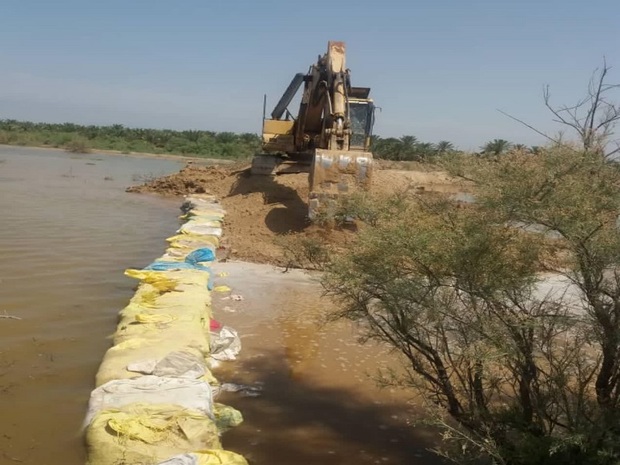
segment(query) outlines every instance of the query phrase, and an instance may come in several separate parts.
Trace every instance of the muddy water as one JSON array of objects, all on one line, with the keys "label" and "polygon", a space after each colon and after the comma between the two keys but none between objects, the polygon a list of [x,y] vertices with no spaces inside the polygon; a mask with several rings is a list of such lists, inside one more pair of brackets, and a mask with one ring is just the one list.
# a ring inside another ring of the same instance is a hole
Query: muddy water
[{"label": "muddy water", "polygon": [[[179,200],[125,193],[124,188],[138,178],[156,176],[177,170],[181,163],[171,161],[94,155],[73,156],[60,152],[0,147],[0,315],[11,315],[22,319],[0,318],[0,464],[83,465],[85,457],[80,428],[96,371],[110,342],[105,338],[114,331],[117,313],[134,293],[134,282],[123,277],[125,267],[143,267],[164,250],[163,239],[176,229]],[[395,356],[374,345],[358,346],[355,329],[346,324],[320,325],[329,303],[321,299],[318,284],[301,272],[284,273],[267,266],[221,263],[216,271],[229,273],[216,281],[230,286],[245,299],[237,302],[225,294],[213,294],[217,319],[239,330],[244,346],[238,361],[221,363],[216,372],[221,381],[246,384],[261,388],[260,397],[244,397],[237,393],[224,393],[219,400],[241,409],[246,421],[223,437],[224,446],[247,456],[253,465],[324,464],[435,464],[439,461],[425,449],[433,445],[434,433],[410,424],[418,416],[405,392],[377,388],[371,377],[377,367],[395,364]]]},{"label": "muddy water", "polygon": [[[215,316],[221,323],[236,328],[241,336],[243,348],[237,361],[221,362],[214,372],[220,381],[248,385],[261,390],[259,397],[244,397],[239,393],[225,392],[219,400],[242,410],[246,422],[224,435],[225,447],[241,453],[257,465],[320,464],[332,465],[387,464],[442,464],[429,450],[437,439],[436,432],[412,424],[420,418],[420,411],[410,399],[410,393],[393,389],[378,387],[375,380],[378,367],[399,367],[396,355],[375,344],[359,345],[356,328],[345,322],[324,324],[326,314],[334,309],[332,304],[321,296],[320,286],[312,276],[298,271],[285,273],[270,266],[230,262],[217,264],[214,270],[218,275],[215,283],[230,286],[232,293],[214,293],[213,298]],[[240,295],[244,300],[236,300],[230,295]]]},{"label": "muddy water", "polygon": [[84,450],[79,430],[96,370],[109,343],[105,337],[113,332],[117,313],[132,295],[134,282],[122,276],[126,267],[142,267],[163,251],[166,237],[176,229],[179,200],[124,193],[124,188],[138,178],[164,174],[178,170],[180,163],[165,160],[96,155],[71,155],[61,152],[0,146],[0,315],[12,315],[22,319],[0,318],[0,464],[75,465],[84,463]]}]

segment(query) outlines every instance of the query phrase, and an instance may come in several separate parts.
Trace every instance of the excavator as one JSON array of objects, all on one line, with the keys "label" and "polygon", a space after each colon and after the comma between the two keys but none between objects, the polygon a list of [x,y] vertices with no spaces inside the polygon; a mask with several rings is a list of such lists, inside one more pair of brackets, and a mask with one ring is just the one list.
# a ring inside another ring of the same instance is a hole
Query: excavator
[{"label": "excavator", "polygon": [[[359,189],[368,189],[371,183],[373,160],[370,145],[375,106],[369,97],[370,87],[351,87],[350,72],[346,67],[346,47],[344,42],[330,41],[326,53],[311,66],[306,74],[297,73],[267,119],[265,115],[266,97],[263,108],[262,153],[254,156],[251,169],[253,175],[274,175],[293,172],[309,172],[310,191],[308,202],[310,219],[335,202],[338,197]],[[303,84],[303,88],[298,113],[294,116],[288,108]]]}]

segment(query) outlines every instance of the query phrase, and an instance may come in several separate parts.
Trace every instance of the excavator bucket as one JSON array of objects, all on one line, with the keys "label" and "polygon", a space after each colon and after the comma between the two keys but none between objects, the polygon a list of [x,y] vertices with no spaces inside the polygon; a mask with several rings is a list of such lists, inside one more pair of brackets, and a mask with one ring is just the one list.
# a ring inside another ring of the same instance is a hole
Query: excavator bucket
[{"label": "excavator bucket", "polygon": [[309,215],[311,220],[322,212],[327,211],[336,204],[337,200],[340,196],[349,194],[358,190],[368,190],[372,179],[373,157],[371,152],[327,150],[317,149],[314,158],[310,174]]}]

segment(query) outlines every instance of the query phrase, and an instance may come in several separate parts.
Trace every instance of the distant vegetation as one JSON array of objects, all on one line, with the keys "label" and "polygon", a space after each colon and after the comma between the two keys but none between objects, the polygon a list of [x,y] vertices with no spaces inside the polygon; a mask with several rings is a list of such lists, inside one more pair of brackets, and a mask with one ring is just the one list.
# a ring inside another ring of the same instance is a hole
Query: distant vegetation
[{"label": "distant vegetation", "polygon": [[379,136],[372,136],[372,153],[378,158],[395,161],[428,161],[436,156],[455,151],[454,145],[448,141],[442,141],[436,144],[420,141],[414,136],[410,135],[406,135],[399,138],[382,138]]},{"label": "distant vegetation", "polygon": [[260,150],[260,136],[249,133],[237,134],[229,132],[220,132],[193,130],[177,131],[165,129],[153,129],[129,128],[122,125],[100,126],[86,126],[70,123],[56,124],[25,122],[13,120],[0,120],[0,144],[31,146],[47,146],[65,149],[72,152],[84,153],[93,150],[113,150],[127,153],[132,152],[185,155],[214,158],[244,158],[252,155]]},{"label": "distant vegetation", "polygon": [[[177,131],[166,129],[129,128],[119,124],[108,126],[81,125],[70,123],[55,124],[30,122],[6,119],[0,121],[0,144],[28,146],[46,146],[65,149],[75,153],[87,153],[93,150],[111,150],[127,153],[131,152],[180,155],[214,158],[243,159],[251,156],[261,150],[261,140],[259,135],[250,133],[238,133],[195,130]],[[394,161],[430,161],[438,156],[457,151],[452,143],[444,140],[435,144],[418,140],[415,136],[407,135],[397,138],[385,138],[375,135],[372,139],[372,151],[376,158]],[[481,147],[481,154],[503,154],[511,148],[525,148],[525,146],[512,144],[502,139],[495,139]]]}]

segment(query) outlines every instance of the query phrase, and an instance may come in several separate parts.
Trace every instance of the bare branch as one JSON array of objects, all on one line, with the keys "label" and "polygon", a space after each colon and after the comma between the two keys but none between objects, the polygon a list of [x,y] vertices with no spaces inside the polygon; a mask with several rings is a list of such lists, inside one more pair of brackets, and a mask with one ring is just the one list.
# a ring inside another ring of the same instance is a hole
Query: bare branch
[{"label": "bare branch", "polygon": [[608,84],[606,80],[611,69],[603,57],[603,66],[593,72],[588,85],[587,95],[572,106],[555,106],[551,104],[551,94],[548,84],[543,90],[543,98],[545,105],[554,116],[554,121],[572,128],[579,136],[584,151],[599,151],[608,157],[617,150],[605,153],[605,149],[614,133],[613,129],[620,119],[620,103],[614,103],[608,99],[608,94],[612,91],[620,88],[620,84]]},{"label": "bare branch", "polygon": [[561,142],[540,131],[534,127],[523,121],[499,109],[497,109],[497,111],[506,116],[516,121],[537,133],[542,136],[555,143],[559,143]]}]

